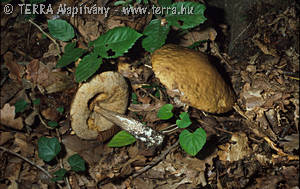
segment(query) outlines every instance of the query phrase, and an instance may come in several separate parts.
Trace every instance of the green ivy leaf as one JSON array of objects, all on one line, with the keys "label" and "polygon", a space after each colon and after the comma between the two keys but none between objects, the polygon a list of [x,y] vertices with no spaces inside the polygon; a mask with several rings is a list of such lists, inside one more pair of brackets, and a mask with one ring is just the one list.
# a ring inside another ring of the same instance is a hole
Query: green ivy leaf
[{"label": "green ivy leaf", "polygon": [[85,81],[90,77],[98,70],[102,63],[102,59],[98,57],[97,53],[93,52],[84,57],[80,62],[77,68],[75,73],[76,81],[79,82]]},{"label": "green ivy leaf", "polygon": [[160,91],[158,90],[157,89],[154,95],[156,98],[160,99]]},{"label": "green ivy leaf", "polygon": [[33,102],[34,105],[39,105],[40,103],[40,98],[36,98],[38,99],[34,99]]},{"label": "green ivy leaf", "polygon": [[86,50],[79,48],[75,48],[76,44],[76,42],[72,42],[74,43],[69,43],[65,46],[64,51],[64,53],[56,65],[57,68],[61,68],[66,66],[74,62],[83,55],[86,51]]},{"label": "green ivy leaf", "polygon": [[64,177],[67,172],[67,170],[63,168],[60,169],[52,174],[55,176],[57,176]]},{"label": "green ivy leaf", "polygon": [[121,147],[132,144],[133,143],[136,141],[135,137],[128,133],[129,132],[123,131],[121,131],[117,133],[111,140],[108,144],[109,147]]},{"label": "green ivy leaf", "polygon": [[[204,17],[205,5],[199,3],[193,2],[176,2],[178,3],[173,3],[171,7],[171,8],[176,11],[169,11],[167,16],[165,17],[170,25],[175,26],[182,29],[187,29],[192,28],[202,23],[206,20],[206,19],[205,15]],[[186,11],[182,11],[184,10],[184,7]],[[188,12],[191,11],[193,12]]]},{"label": "green ivy leaf", "polygon": [[15,104],[15,113],[21,112],[25,112],[24,111],[26,108],[28,104],[24,99],[19,99]]},{"label": "green ivy leaf", "polygon": [[77,154],[75,154],[71,156],[67,159],[69,160],[67,160],[71,167],[71,171],[72,170],[76,172],[85,171],[86,167],[85,166],[85,162],[83,158],[79,155]]},{"label": "green ivy leaf", "polygon": [[67,172],[67,170],[63,168],[60,169],[52,174],[55,176],[55,177],[51,179],[51,180],[55,182],[58,181],[63,180],[65,175]]},{"label": "green ivy leaf", "polygon": [[48,126],[50,126],[52,128],[54,128],[58,126],[58,123],[55,121],[50,121],[48,122]]},{"label": "green ivy leaf", "polygon": [[166,104],[162,106],[159,110],[157,114],[158,118],[160,118],[162,120],[166,120],[171,118],[172,116],[173,118],[172,108],[173,110],[173,105],[171,104]]},{"label": "green ivy leaf", "polygon": [[149,52],[152,52],[159,48],[164,44],[170,29],[169,25],[161,26],[161,20],[159,19],[154,19],[156,20],[152,20],[146,27],[143,33],[147,37],[142,40],[142,45],[145,50]]},{"label": "green ivy leaf", "polygon": [[182,112],[179,116],[181,120],[176,120],[176,125],[180,128],[185,128],[191,125],[192,123],[190,119],[189,114],[186,112]]},{"label": "green ivy leaf", "polygon": [[138,104],[138,98],[136,94],[137,93],[132,93],[132,104]]},{"label": "green ivy leaf", "polygon": [[184,151],[193,156],[195,156],[203,147],[206,142],[206,133],[202,128],[198,128],[194,133],[192,133],[187,130],[186,129],[181,132],[179,136],[179,141],[181,146],[184,150]]},{"label": "green ivy leaf", "polygon": [[110,30],[91,43],[91,44],[95,46],[95,52],[97,52],[99,56],[100,56],[104,58],[115,58],[121,56],[125,53],[133,46],[137,39],[141,37],[142,35],[134,30],[134,29],[127,27],[117,27]]},{"label": "green ivy leaf", "polygon": [[64,107],[58,107],[56,110],[60,113],[62,114],[64,111]]},{"label": "green ivy leaf", "polygon": [[38,154],[39,158],[40,158],[47,162],[51,161],[56,155],[60,152],[61,148],[60,144],[57,138],[49,138],[42,136],[38,141]]},{"label": "green ivy leaf", "polygon": [[48,28],[50,33],[53,37],[62,41],[68,41],[74,38],[74,30],[72,26],[67,22],[65,20],[57,19],[55,20],[48,20]]}]

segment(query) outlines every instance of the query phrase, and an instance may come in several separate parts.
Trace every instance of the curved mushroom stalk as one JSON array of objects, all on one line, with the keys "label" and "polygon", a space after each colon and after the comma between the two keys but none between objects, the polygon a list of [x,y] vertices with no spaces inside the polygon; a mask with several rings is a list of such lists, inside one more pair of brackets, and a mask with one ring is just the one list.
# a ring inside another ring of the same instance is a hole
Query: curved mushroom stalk
[{"label": "curved mushroom stalk", "polygon": [[159,146],[162,144],[164,137],[165,136],[156,131],[151,128],[144,125],[140,122],[134,119],[124,115],[105,109],[98,105],[94,106],[94,111],[100,114],[108,120],[119,126],[134,136],[138,139],[144,142],[148,147]]}]

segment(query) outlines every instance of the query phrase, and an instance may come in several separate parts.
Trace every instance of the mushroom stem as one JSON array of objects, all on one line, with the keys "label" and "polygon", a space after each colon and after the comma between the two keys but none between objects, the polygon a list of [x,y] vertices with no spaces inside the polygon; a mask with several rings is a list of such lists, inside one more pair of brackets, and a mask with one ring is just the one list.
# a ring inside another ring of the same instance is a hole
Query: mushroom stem
[{"label": "mushroom stem", "polygon": [[134,119],[129,117],[103,108],[98,105],[94,106],[94,111],[100,114],[108,120],[119,126],[134,136],[138,139],[144,142],[145,142],[148,147],[156,146],[160,146],[162,144],[164,137],[165,136],[151,128],[146,126],[140,122]]}]

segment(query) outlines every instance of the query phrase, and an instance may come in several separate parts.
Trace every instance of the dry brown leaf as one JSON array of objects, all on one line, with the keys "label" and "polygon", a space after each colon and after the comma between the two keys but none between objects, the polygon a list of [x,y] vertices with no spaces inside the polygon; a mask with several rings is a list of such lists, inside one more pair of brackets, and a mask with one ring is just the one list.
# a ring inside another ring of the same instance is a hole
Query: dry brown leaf
[{"label": "dry brown leaf", "polygon": [[285,153],[286,152],[292,152],[294,150],[298,150],[299,148],[299,134],[294,134],[287,136],[283,139],[287,140],[280,143],[283,145]]},{"label": "dry brown leaf", "polygon": [[6,142],[14,137],[14,134],[11,132],[1,132],[0,135],[0,145],[2,145],[6,143]]},{"label": "dry brown leaf", "polygon": [[59,118],[59,114],[57,110],[53,108],[50,108],[49,106],[49,108],[42,110],[41,113],[45,119],[55,121]]},{"label": "dry brown leaf", "polygon": [[219,159],[222,161],[227,161],[231,162],[240,160],[250,155],[251,151],[251,150],[248,145],[248,139],[246,134],[244,133],[234,133],[231,138],[231,143],[227,143],[224,145],[219,146],[219,148],[222,150],[218,151],[218,153]]},{"label": "dry brown leaf", "polygon": [[246,110],[249,111],[250,111],[263,105],[265,102],[261,94],[263,91],[263,89],[258,88],[258,89],[251,87],[249,83],[246,83],[243,88],[243,90],[240,95],[242,100],[243,99],[244,99],[246,106]]},{"label": "dry brown leaf", "polygon": [[58,50],[56,45],[53,43],[51,43],[48,48],[48,51],[43,54],[43,58],[46,58],[52,56],[58,56],[60,54],[59,50]]},{"label": "dry brown leaf", "polygon": [[13,96],[17,93],[23,88],[21,84],[17,81],[13,80],[7,80],[1,88],[0,93],[0,104],[2,108],[6,102],[7,103],[11,98]]},{"label": "dry brown leaf", "polygon": [[16,146],[15,151],[20,151],[22,156],[26,157],[30,155],[34,154],[34,147],[30,142],[30,137],[25,135],[26,134],[20,133],[16,133],[15,135],[14,146]]},{"label": "dry brown leaf", "polygon": [[113,17],[109,17],[107,21],[107,27],[109,30],[114,28],[117,27],[125,26],[124,22],[123,24],[122,21],[119,16],[111,16]]},{"label": "dry brown leaf", "polygon": [[69,89],[73,87],[75,87],[75,83],[73,81],[72,77],[63,72],[51,72],[49,75],[49,76],[54,82],[46,87],[46,90],[48,94],[52,93],[59,92]]},{"label": "dry brown leaf", "polygon": [[185,34],[180,41],[180,45],[187,47],[192,45],[196,42],[201,41],[205,41],[209,40],[214,41],[217,35],[217,32],[212,28],[207,28],[207,29],[199,31],[192,31]]},{"label": "dry brown leaf", "polygon": [[15,119],[15,106],[10,106],[8,103],[4,105],[4,106],[0,111],[0,120],[1,124],[3,124],[12,128],[20,130],[22,129],[24,125],[23,126],[23,121],[21,117],[17,117],[19,118]]},{"label": "dry brown leaf", "polygon": [[254,44],[259,47],[262,52],[267,55],[271,55],[275,57],[278,57],[276,50],[277,49],[270,48],[269,46],[269,48],[265,45],[259,41],[255,39],[253,39]]},{"label": "dry brown leaf", "polygon": [[38,59],[33,59],[27,66],[27,71],[26,69],[27,75],[27,79],[31,81],[35,84],[39,84],[43,86],[47,86],[53,81],[49,80],[49,75],[51,71],[50,68],[45,65],[41,63],[40,62]]},{"label": "dry brown leaf", "polygon": [[101,30],[99,25],[98,22],[92,21],[86,21],[80,18],[77,18],[79,19],[75,19],[79,22],[77,23],[78,27],[77,28],[80,33],[83,37],[85,41],[85,42],[89,42],[95,40],[100,36],[100,32]]},{"label": "dry brown leaf", "polygon": [[33,59],[27,66],[27,71],[26,69],[27,75],[27,79],[34,83],[46,88],[47,93],[50,93],[59,92],[74,86],[73,84],[74,84],[71,77],[67,75],[63,72],[60,72],[52,71],[54,64],[55,63],[51,62],[46,65],[36,59]]},{"label": "dry brown leaf", "polygon": [[5,53],[3,57],[4,59],[4,63],[10,72],[9,77],[14,80],[21,80],[22,77],[24,73],[24,67],[22,65],[18,64],[17,63],[13,56],[13,54],[12,52],[9,52]]}]

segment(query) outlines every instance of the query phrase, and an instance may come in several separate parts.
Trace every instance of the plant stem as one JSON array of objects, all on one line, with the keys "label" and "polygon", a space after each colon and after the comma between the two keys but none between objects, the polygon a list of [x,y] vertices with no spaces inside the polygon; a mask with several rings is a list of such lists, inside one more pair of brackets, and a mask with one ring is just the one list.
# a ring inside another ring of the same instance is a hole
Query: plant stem
[{"label": "plant stem", "polygon": [[[60,46],[58,44],[54,38],[53,38],[41,28],[41,27],[31,20],[29,20],[29,22],[39,29],[42,33],[48,37],[56,46],[59,51],[60,53],[61,51]],[[58,55],[59,57],[60,59],[60,55]]]}]

